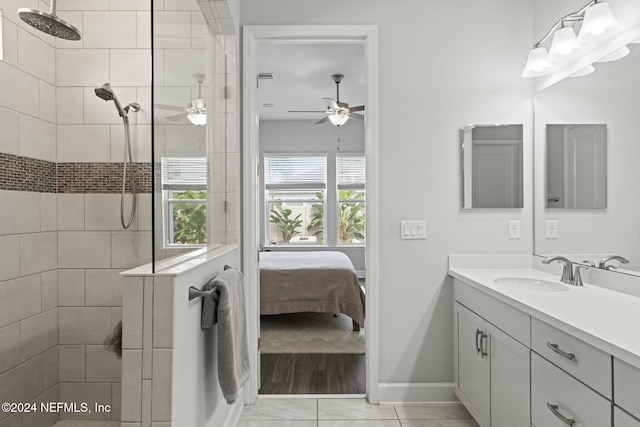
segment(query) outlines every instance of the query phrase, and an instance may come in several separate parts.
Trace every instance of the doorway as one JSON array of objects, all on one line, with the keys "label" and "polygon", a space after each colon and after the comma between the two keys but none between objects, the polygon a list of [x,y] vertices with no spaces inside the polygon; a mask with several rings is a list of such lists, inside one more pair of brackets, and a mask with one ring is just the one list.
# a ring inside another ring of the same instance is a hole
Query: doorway
[{"label": "doorway", "polygon": [[[243,193],[243,252],[245,277],[250,285],[247,294],[251,364],[256,367],[260,366],[258,343],[260,331],[260,301],[258,251],[268,240],[263,233],[269,233],[268,223],[265,218],[268,203],[264,197],[264,183],[260,179],[264,172],[264,155],[260,149],[260,108],[269,108],[262,106],[257,87],[259,73],[267,72],[259,63],[261,46],[277,44],[299,45],[304,44],[325,45],[359,45],[364,53],[364,103],[366,107],[366,117],[362,131],[364,138],[364,160],[366,164],[366,244],[364,248],[367,317],[365,322],[366,340],[366,394],[370,402],[377,403],[378,365],[377,359],[378,243],[377,223],[378,213],[377,150],[376,107],[376,40],[376,26],[247,26],[244,29],[244,77],[243,110],[244,114]],[[246,388],[245,401],[250,404],[256,401],[260,384],[259,369],[253,369],[251,378]],[[323,126],[329,131],[341,131],[329,123],[322,123],[315,128]],[[335,133],[336,148],[341,146],[340,132]],[[324,109],[324,101],[320,101],[318,110]],[[342,96],[340,102],[352,102]],[[305,241],[305,235],[296,241]],[[320,110],[320,120],[325,115]],[[324,96],[333,98],[331,93]],[[336,160],[333,156],[334,169]],[[326,234],[328,240],[333,238]],[[315,126],[312,120],[309,125]]]}]

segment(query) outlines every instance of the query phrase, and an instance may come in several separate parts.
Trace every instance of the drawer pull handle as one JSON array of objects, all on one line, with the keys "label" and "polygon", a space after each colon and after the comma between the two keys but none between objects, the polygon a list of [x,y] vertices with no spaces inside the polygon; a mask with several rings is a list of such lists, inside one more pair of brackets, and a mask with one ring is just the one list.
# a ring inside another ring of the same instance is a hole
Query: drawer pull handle
[{"label": "drawer pull handle", "polygon": [[[487,343],[488,334],[485,334],[484,331],[481,335],[480,340],[480,346],[481,354],[482,358],[485,358],[488,354],[487,350],[485,347]],[[484,345],[483,343],[484,341]]]},{"label": "drawer pull handle", "polygon": [[479,329],[476,330],[475,341],[475,345],[477,354],[480,354],[481,352],[479,340],[478,338],[481,337],[482,333],[483,332]]},{"label": "drawer pull handle", "polygon": [[564,417],[558,410],[558,405],[553,405],[548,402],[547,401],[547,406],[550,411],[559,419],[568,426],[572,427],[575,423],[575,419],[572,419]]},{"label": "drawer pull handle", "polygon": [[548,347],[553,351],[563,357],[569,360],[575,360],[575,356],[576,357],[574,353],[568,353],[564,351],[559,348],[558,344],[554,344],[547,342],[547,347]]}]

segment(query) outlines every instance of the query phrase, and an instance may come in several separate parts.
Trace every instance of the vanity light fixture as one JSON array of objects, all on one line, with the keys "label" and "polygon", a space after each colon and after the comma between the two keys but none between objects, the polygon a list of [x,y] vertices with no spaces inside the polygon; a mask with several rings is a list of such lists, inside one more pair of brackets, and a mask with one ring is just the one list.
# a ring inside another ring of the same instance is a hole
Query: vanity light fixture
[{"label": "vanity light fixture", "polygon": [[[576,58],[587,52],[588,47],[583,44],[601,40],[619,33],[622,27],[612,13],[607,3],[597,0],[592,0],[578,11],[568,14],[559,19],[539,41],[534,44],[522,74],[523,77],[535,77],[545,75],[556,70],[555,64],[570,59]],[[541,45],[553,35],[553,39],[548,54],[546,48]],[[572,26],[579,22],[583,23],[577,36]]]},{"label": "vanity light fixture", "polygon": [[584,10],[584,18],[582,26],[579,33],[578,38],[581,42],[594,42],[617,34],[622,31],[622,27],[612,13],[607,3],[595,1]]},{"label": "vanity light fixture", "polygon": [[584,46],[579,42],[574,30],[571,26],[563,26],[554,33],[552,43],[549,52],[549,58],[551,61],[558,62],[564,60],[573,58],[585,52]]},{"label": "vanity light fixture", "polygon": [[595,62],[609,62],[617,60],[629,55],[630,51],[630,49],[626,46],[622,47]]},{"label": "vanity light fixture", "polygon": [[576,77],[580,77],[588,75],[594,72],[595,68],[591,65],[587,65],[587,66],[569,76],[569,77],[573,78]]},{"label": "vanity light fixture", "polygon": [[553,71],[556,68],[549,58],[546,48],[539,46],[535,46],[529,53],[528,60],[522,75],[524,77],[534,77],[547,74]]}]

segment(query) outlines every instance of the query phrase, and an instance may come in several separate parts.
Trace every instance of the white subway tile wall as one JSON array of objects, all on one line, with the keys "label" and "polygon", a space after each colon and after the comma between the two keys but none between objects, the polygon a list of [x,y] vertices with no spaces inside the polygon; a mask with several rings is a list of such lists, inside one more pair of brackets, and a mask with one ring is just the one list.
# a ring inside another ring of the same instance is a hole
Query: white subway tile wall
[{"label": "white subway tile wall", "polygon": [[[151,298],[153,287],[147,283],[145,309],[147,330],[143,342],[142,319],[126,319],[125,325],[140,324],[139,342],[125,344],[140,350],[134,362],[121,361],[103,346],[122,316],[123,292],[135,301],[138,288],[124,289],[119,272],[151,261],[151,194],[139,194],[138,215],[130,230],[123,230],[119,220],[119,195],[82,193],[74,194],[37,193],[50,190],[0,191],[0,385],[0,401],[95,401],[113,406],[109,414],[93,414],[95,419],[119,419],[128,409],[120,407],[122,370],[137,370],[146,383],[133,404],[144,407],[145,417],[129,421],[151,423],[152,409],[159,418],[154,423],[168,420],[167,393],[170,378],[152,376],[171,360],[171,328],[151,329],[154,308],[160,324],[170,324],[172,295],[159,287],[156,304]],[[4,61],[0,61],[0,153],[60,163],[121,163],[124,156],[124,130],[114,106],[94,96],[93,88],[110,81],[123,105],[133,101],[141,103],[141,111],[130,115],[134,162],[151,162],[150,9],[148,0],[57,0],[57,14],[84,33],[81,42],[65,41],[43,34],[22,22],[15,13],[6,13],[2,21]],[[156,92],[156,103],[183,106],[198,94],[198,85],[191,73],[174,66],[176,62],[189,63],[207,75],[202,90],[222,93],[224,65],[212,68],[207,57],[208,32],[205,19],[223,21],[226,8],[220,11],[205,2],[202,13],[196,0],[155,0],[154,7],[167,10],[156,15],[156,85],[167,86]],[[165,120],[155,128],[158,149],[167,149],[168,154],[205,153],[206,129]],[[53,425],[58,415],[28,416],[0,414],[0,426]],[[48,3],[36,0],[0,0],[0,6],[7,12],[22,7],[47,10]],[[218,48],[214,62],[224,61],[224,53]],[[224,219],[222,201],[216,207]],[[226,121],[219,112],[214,122]],[[230,122],[229,132],[235,132],[235,122]],[[216,232],[216,239],[224,239],[224,233]],[[143,285],[141,281],[138,296],[143,297]],[[229,211],[236,210],[232,199]],[[163,49],[188,49],[183,52]]]},{"label": "white subway tile wall", "polygon": [[[57,198],[54,193],[1,190],[0,195],[0,356],[0,398],[1,402],[59,401],[58,311],[57,242]],[[39,32],[23,23],[13,11],[20,7],[41,8],[38,0],[3,0],[1,6],[5,11],[2,27],[4,58],[0,65],[0,153],[52,162],[56,162],[56,54],[51,38],[40,38]],[[14,414],[0,413],[0,426],[51,425],[58,419],[57,414]],[[33,167],[45,167],[42,161]],[[11,158],[13,165],[20,158]]]}]

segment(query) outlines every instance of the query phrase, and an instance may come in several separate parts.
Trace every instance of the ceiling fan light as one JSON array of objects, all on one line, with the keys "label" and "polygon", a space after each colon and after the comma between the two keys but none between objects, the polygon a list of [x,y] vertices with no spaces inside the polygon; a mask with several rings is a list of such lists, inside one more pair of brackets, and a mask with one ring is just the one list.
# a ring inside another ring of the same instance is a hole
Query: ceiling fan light
[{"label": "ceiling fan light", "polygon": [[602,58],[595,62],[609,62],[617,60],[622,58],[626,56],[630,53],[630,49],[628,47],[624,46],[623,47],[618,49]]},{"label": "ceiling fan light", "polygon": [[536,47],[529,52],[528,59],[524,69],[522,73],[522,77],[533,77],[545,75],[553,71],[554,67],[553,63],[549,60],[546,48],[542,47]]},{"label": "ceiling fan light", "polygon": [[556,62],[576,57],[586,50],[580,43],[572,27],[563,27],[554,33],[552,43],[549,52],[549,59]]},{"label": "ceiling fan light", "polygon": [[612,36],[621,32],[622,27],[611,11],[608,4],[603,2],[599,2],[590,6],[586,9],[582,26],[579,33],[578,38],[581,42],[591,42]]},{"label": "ceiling fan light", "polygon": [[343,125],[348,121],[349,117],[349,115],[345,113],[341,112],[335,112],[337,113],[333,113],[328,116],[329,120],[333,125],[338,127]]},{"label": "ceiling fan light", "polygon": [[587,65],[587,66],[569,76],[570,78],[585,76],[590,74],[594,72],[595,68],[591,65]]},{"label": "ceiling fan light", "polygon": [[193,125],[198,126],[202,126],[206,125],[207,120],[206,113],[199,112],[195,112],[187,115],[187,117]]}]

